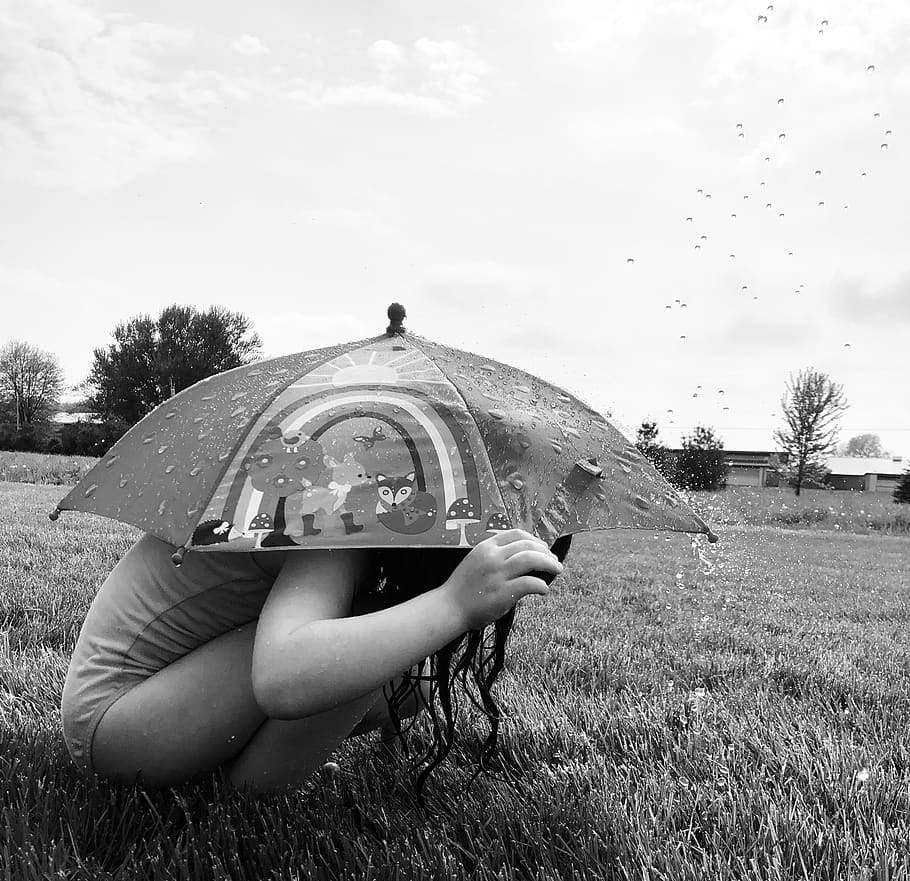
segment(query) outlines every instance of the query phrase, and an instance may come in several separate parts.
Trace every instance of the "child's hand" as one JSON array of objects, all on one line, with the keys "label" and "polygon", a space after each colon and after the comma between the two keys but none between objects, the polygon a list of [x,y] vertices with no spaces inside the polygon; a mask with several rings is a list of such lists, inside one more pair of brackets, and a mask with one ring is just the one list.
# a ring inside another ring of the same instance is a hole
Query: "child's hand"
[{"label": "child's hand", "polygon": [[458,566],[443,586],[465,623],[466,629],[478,629],[500,618],[525,595],[532,594],[547,595],[548,583],[531,573],[554,577],[564,570],[562,565],[544,542],[525,530],[511,529],[497,534],[475,546]]}]

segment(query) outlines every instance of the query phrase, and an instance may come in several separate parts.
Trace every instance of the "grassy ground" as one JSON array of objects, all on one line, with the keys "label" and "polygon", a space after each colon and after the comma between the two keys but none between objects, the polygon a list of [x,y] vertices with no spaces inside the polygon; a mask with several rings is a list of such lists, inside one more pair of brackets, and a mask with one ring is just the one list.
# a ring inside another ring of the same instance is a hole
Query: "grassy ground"
[{"label": "grassy ground", "polygon": [[38,484],[73,485],[97,462],[97,458],[84,456],[67,456],[22,452],[0,451],[0,481],[19,482]]},{"label": "grassy ground", "polygon": [[58,701],[70,653],[95,589],[137,533],[106,519],[66,512],[53,524],[45,516],[65,491],[62,487],[0,484],[0,811],[0,879],[329,878],[897,879],[910,877],[910,631],[910,540],[904,535],[864,534],[853,516],[795,529],[734,519],[716,521],[720,544],[691,546],[689,536],[604,530],[577,536],[565,572],[546,599],[529,598],[521,605],[498,695],[508,714],[500,740],[498,773],[512,782],[480,779],[464,791],[483,731],[466,718],[460,748],[429,784],[427,813],[415,807],[393,766],[374,757],[368,737],[348,742],[337,756],[341,773],[318,777],[294,796],[248,800],[213,783],[153,794],[81,778],[69,761],[59,731]]}]

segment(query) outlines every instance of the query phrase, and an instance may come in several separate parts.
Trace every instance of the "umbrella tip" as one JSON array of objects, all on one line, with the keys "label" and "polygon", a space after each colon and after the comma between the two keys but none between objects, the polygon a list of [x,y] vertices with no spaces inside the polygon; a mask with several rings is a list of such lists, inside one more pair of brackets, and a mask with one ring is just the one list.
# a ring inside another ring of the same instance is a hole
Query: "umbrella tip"
[{"label": "umbrella tip", "polygon": [[186,547],[179,547],[171,556],[172,561],[176,567],[181,566],[186,552]]},{"label": "umbrella tip", "polygon": [[706,534],[709,543],[715,543],[719,541],[718,536],[712,531],[709,528]]},{"label": "umbrella tip", "polygon": [[404,334],[406,331],[402,324],[403,320],[406,316],[406,311],[404,306],[394,301],[387,309],[387,315],[390,322],[385,332],[390,336],[396,334]]},{"label": "umbrella tip", "polygon": [[53,511],[48,514],[48,516],[51,521],[55,521],[59,518],[61,511],[60,507],[56,507]]}]

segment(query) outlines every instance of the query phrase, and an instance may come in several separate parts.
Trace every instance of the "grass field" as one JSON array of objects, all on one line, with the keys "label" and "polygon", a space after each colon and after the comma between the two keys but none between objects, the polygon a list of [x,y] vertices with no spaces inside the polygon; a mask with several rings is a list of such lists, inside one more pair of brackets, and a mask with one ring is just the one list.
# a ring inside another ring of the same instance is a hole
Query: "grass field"
[{"label": "grass field", "polygon": [[547,598],[530,598],[521,605],[498,695],[508,714],[500,740],[498,773],[510,782],[480,779],[465,791],[483,730],[464,719],[461,745],[428,784],[429,811],[418,810],[391,764],[374,757],[369,737],[347,742],[337,756],[340,774],[317,777],[295,795],[248,800],[213,783],[150,793],[82,778],[69,761],[59,730],[58,702],[70,653],[95,589],[138,533],[114,521],[66,512],[53,524],[46,517],[65,487],[0,483],[0,789],[0,879],[444,878],[485,879],[895,879],[910,878],[910,538],[899,530],[871,529],[852,512],[784,529],[772,505],[725,495],[698,497],[700,510],[713,510],[720,543],[693,548],[688,536],[617,530],[576,535],[566,569]]}]

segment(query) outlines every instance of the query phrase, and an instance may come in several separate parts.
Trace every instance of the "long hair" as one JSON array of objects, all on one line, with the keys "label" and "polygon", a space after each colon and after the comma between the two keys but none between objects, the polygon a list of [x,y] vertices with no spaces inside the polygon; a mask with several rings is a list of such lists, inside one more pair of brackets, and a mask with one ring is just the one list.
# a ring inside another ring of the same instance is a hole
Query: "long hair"
[{"label": "long hair", "polygon": [[[412,727],[419,713],[414,715],[406,729],[402,728],[399,709],[413,697],[427,710],[432,729],[432,741],[425,754],[413,760],[412,772],[418,772],[415,783],[418,799],[430,774],[448,755],[452,748],[459,709],[459,689],[452,687],[460,682],[462,694],[487,717],[491,729],[480,749],[478,772],[489,773],[486,763],[496,749],[501,713],[490,691],[503,667],[506,644],[514,622],[516,606],[513,606],[504,616],[483,628],[468,631],[441,648],[418,666],[416,674],[407,670],[397,688],[383,688],[390,717],[407,755],[411,758],[403,733]],[[388,607],[405,601],[443,584],[471,549],[453,548],[402,549],[377,549],[378,578],[373,589]],[[571,543],[571,534],[557,539],[551,549],[561,563],[567,556]],[[425,696],[420,686],[423,681],[428,684],[429,698]]]}]

